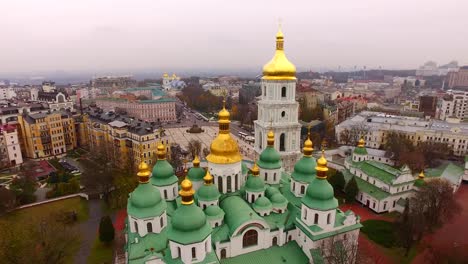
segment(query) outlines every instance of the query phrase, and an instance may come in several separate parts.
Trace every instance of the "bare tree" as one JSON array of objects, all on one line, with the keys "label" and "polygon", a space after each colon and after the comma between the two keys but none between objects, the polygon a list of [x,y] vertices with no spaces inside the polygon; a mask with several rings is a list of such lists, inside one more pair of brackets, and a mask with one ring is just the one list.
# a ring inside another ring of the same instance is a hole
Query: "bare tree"
[{"label": "bare tree", "polygon": [[345,264],[362,263],[358,258],[358,248],[357,237],[349,233],[344,236],[334,236],[327,240],[323,242],[321,249],[322,255],[324,260],[326,260],[326,263],[333,264]]},{"label": "bare tree", "polygon": [[210,154],[210,150],[209,149],[205,147],[204,149],[203,147],[203,155],[205,158]]},{"label": "bare tree", "polygon": [[197,154],[199,157],[201,150],[201,142],[198,140],[192,139],[188,142],[188,146],[187,147],[190,154],[193,159]]}]

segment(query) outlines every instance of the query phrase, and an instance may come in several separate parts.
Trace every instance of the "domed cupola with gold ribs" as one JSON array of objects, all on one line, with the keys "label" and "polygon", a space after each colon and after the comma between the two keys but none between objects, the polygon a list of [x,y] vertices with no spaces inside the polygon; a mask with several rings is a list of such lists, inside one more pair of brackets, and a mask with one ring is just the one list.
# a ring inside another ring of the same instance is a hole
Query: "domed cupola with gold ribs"
[{"label": "domed cupola with gold ribs", "polygon": [[284,37],[280,27],[276,36],[276,49],[274,57],[266,64],[264,65],[263,70],[263,79],[272,80],[295,80],[296,70],[295,65],[290,62],[287,58],[284,51]]},{"label": "domed cupola with gold ribs", "polygon": [[236,163],[241,161],[241,156],[237,142],[231,137],[229,125],[230,125],[230,115],[229,111],[225,107],[225,100],[223,100],[223,109],[218,113],[219,132],[218,136],[212,141],[210,148],[210,154],[206,158],[209,162],[219,164],[229,164]]}]

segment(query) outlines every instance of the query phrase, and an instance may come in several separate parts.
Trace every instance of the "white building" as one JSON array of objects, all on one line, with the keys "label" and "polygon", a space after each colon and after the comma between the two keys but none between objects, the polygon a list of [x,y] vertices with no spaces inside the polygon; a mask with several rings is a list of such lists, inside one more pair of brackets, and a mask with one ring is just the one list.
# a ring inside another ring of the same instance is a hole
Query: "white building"
[{"label": "white building", "polygon": [[0,100],[9,100],[16,97],[16,93],[13,88],[9,87],[5,87],[7,88],[0,88]]},{"label": "white building", "polygon": [[443,98],[441,103],[440,114],[440,120],[446,120],[450,118],[454,118],[462,120],[468,120],[468,92],[464,91],[449,90]]},{"label": "white building", "polygon": [[263,67],[263,75],[261,83],[261,89],[262,93],[258,105],[258,120],[254,121],[255,131],[255,151],[259,154],[266,148],[267,144],[267,132],[271,129],[278,138],[275,139],[275,147],[281,154],[283,166],[286,171],[291,171],[294,165],[301,155],[300,150],[300,135],[301,127],[298,121],[298,111],[299,105],[296,99],[296,68],[286,57],[284,50],[284,37],[280,30],[276,37],[276,50],[273,59]]},{"label": "white building", "polygon": [[15,125],[6,124],[0,126],[0,155],[2,166],[16,166],[22,164],[23,160],[21,152],[17,129]]}]

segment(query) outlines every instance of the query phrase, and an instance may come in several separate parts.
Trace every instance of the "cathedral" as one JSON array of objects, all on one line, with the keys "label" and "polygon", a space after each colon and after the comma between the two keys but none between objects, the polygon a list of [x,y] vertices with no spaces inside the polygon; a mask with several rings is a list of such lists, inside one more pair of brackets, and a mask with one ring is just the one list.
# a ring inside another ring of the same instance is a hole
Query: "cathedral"
[{"label": "cathedral", "polygon": [[[259,103],[259,120],[255,121],[258,158],[248,169],[249,162],[242,159],[237,142],[230,134],[230,113],[224,105],[218,116],[219,132],[212,142],[207,160],[207,168],[201,167],[199,157],[195,157],[191,166],[180,185],[171,165],[166,159],[166,147],[161,143],[156,150],[158,159],[152,170],[144,161],[138,166],[139,185],[128,197],[126,227],[126,264],[152,263],[241,263],[248,259],[259,263],[327,263],[338,254],[347,256],[349,263],[353,263],[358,244],[358,237],[361,226],[359,217],[351,211],[344,212],[340,210],[332,187],[327,180],[327,160],[323,154],[317,159],[312,156],[314,148],[309,136],[304,143],[303,152],[299,151],[300,127],[297,121],[297,104],[295,100],[295,67],[286,58],[283,48],[283,35],[280,30],[277,35],[276,52],[274,58],[263,68],[264,76],[262,80],[262,99]],[[292,172],[288,173],[284,163],[290,164]]]}]

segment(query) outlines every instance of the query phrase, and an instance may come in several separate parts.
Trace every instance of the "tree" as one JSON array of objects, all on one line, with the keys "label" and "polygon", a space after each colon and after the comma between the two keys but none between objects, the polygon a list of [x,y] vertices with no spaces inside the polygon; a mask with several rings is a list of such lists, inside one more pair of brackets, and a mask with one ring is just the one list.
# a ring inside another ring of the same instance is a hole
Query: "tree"
[{"label": "tree", "polygon": [[385,139],[384,148],[386,151],[386,155],[395,159],[396,163],[396,166],[401,166],[407,162],[407,158],[415,157],[416,154],[410,155],[407,154],[414,151],[414,146],[411,140],[405,135],[401,133],[392,131],[388,133]]},{"label": "tree", "polygon": [[329,183],[332,185],[335,190],[340,190],[340,191],[344,190],[346,183],[346,182],[343,175],[340,171],[335,172],[337,173],[331,175],[328,179]]},{"label": "tree", "polygon": [[203,155],[205,158],[210,154],[210,150],[208,148],[204,147],[203,150]]},{"label": "tree", "polygon": [[188,142],[188,146],[187,147],[189,152],[193,159],[197,154],[199,157],[201,150],[201,142],[198,140],[192,139]]},{"label": "tree", "polygon": [[346,129],[345,129],[341,131],[339,137],[340,137],[339,140],[342,144],[346,145],[350,145],[352,142],[352,138],[350,130]]},{"label": "tree", "polygon": [[4,187],[0,186],[0,215],[14,208],[16,204],[16,198],[14,192],[13,192],[9,190]]},{"label": "tree", "polygon": [[340,236],[334,236],[328,240],[324,241],[321,250],[323,258],[326,263],[333,264],[363,263],[363,259],[360,258],[358,254],[357,234],[348,233],[346,239],[342,239],[338,238]]},{"label": "tree", "polygon": [[37,184],[33,174],[33,168],[31,163],[27,163],[22,166],[20,172],[19,176],[14,179],[10,185],[10,189],[15,193],[16,199],[20,204],[25,204],[34,202],[36,199],[35,192],[37,188]]},{"label": "tree", "polygon": [[399,244],[405,249],[405,256],[408,256],[409,251],[416,241],[420,239],[424,230],[424,216],[420,206],[412,199],[408,199],[406,203],[405,208],[403,212],[396,221],[394,230],[398,239]]},{"label": "tree", "polygon": [[426,183],[423,187],[420,188],[415,198],[418,205],[423,207],[428,230],[433,230],[443,224],[451,220],[454,216],[460,212],[461,208],[455,198],[451,184],[451,183],[444,179],[432,179]]},{"label": "tree", "polygon": [[100,221],[99,230],[99,238],[101,242],[105,243],[109,243],[113,241],[115,233],[111,218],[108,216],[103,216]]},{"label": "tree", "polygon": [[359,191],[359,189],[354,175],[347,184],[345,188],[346,200],[346,202],[350,203],[354,201]]}]

